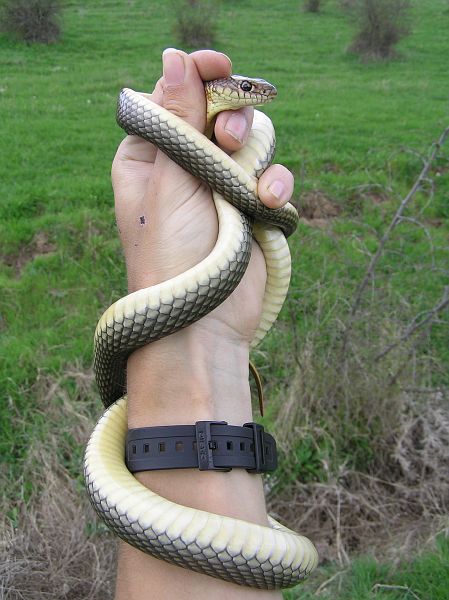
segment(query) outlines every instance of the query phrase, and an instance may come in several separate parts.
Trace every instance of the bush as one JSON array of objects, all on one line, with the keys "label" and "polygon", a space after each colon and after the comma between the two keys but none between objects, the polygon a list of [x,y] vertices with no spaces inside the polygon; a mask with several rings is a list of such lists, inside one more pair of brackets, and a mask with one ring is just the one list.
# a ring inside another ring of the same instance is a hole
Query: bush
[{"label": "bush", "polygon": [[1,29],[6,32],[14,34],[28,43],[38,42],[48,44],[57,41],[60,36],[61,31],[59,19],[61,9],[59,0],[6,0],[2,10],[1,21]]},{"label": "bush", "polygon": [[219,7],[219,0],[176,0],[173,4],[175,9],[176,19],[174,30],[176,36],[181,44],[195,49],[200,48],[209,47],[213,45],[215,38]]},{"label": "bush", "polygon": [[353,7],[350,3],[348,9],[353,16],[359,29],[350,47],[350,51],[354,52],[368,59],[383,59],[392,57],[395,53],[394,47],[400,39],[409,34],[410,30],[409,18],[410,8],[410,0],[355,0]]},{"label": "bush", "polygon": [[320,11],[321,5],[321,0],[305,0],[304,6],[304,10],[307,12],[311,12],[316,13]]},{"label": "bush", "polygon": [[357,3],[357,0],[340,0],[339,5],[340,8],[345,11],[352,10],[354,9]]}]

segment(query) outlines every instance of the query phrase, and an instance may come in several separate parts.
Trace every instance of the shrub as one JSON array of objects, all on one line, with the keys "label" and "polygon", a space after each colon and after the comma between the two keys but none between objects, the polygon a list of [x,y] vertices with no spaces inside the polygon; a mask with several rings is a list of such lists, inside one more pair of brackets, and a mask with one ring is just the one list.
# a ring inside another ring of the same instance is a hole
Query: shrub
[{"label": "shrub", "polygon": [[392,57],[395,53],[395,46],[401,38],[409,34],[410,30],[409,16],[410,10],[410,0],[355,0],[353,6],[349,4],[348,9],[357,23],[358,30],[349,50],[369,59],[383,59]]},{"label": "shrub", "polygon": [[3,31],[17,35],[21,39],[29,43],[38,42],[48,44],[57,41],[61,32],[59,17],[61,8],[59,0],[6,0],[2,10],[1,21],[1,27]]},{"label": "shrub", "polygon": [[321,0],[305,0],[304,6],[304,10],[307,12],[311,12],[316,13],[320,11],[321,5]]},{"label": "shrub", "polygon": [[175,19],[174,32],[180,43],[191,48],[199,48],[212,46],[214,42],[216,33],[219,5],[218,0],[176,0],[173,4],[176,16]]},{"label": "shrub", "polygon": [[339,5],[340,8],[345,11],[352,10],[354,9],[357,3],[357,0],[340,0]]}]

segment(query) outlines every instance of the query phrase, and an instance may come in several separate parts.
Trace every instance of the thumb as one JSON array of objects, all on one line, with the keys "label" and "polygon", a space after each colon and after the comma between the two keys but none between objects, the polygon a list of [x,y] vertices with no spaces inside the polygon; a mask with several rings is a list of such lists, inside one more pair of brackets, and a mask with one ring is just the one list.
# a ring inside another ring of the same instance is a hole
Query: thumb
[{"label": "thumb", "polygon": [[169,48],[163,52],[163,77],[162,82],[163,97],[162,102],[164,108],[188,122],[202,133],[204,131],[206,106],[204,84],[199,74],[194,60],[187,54],[177,49]]}]

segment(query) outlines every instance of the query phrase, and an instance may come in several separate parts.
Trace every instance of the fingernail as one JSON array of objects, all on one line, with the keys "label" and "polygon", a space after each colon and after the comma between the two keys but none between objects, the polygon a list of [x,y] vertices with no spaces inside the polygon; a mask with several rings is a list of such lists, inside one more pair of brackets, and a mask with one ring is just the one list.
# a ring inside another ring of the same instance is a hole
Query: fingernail
[{"label": "fingernail", "polygon": [[281,180],[276,180],[268,187],[268,191],[278,200],[282,200],[286,189],[284,184]]},{"label": "fingernail", "polygon": [[163,53],[162,57],[163,59],[163,73],[165,81],[168,85],[179,85],[184,82],[185,72],[185,64],[183,55],[173,48],[167,48]]},{"label": "fingernail", "polygon": [[244,116],[241,113],[235,112],[230,115],[227,121],[225,127],[225,131],[232,137],[240,143],[244,143],[247,133],[247,122]]},{"label": "fingernail", "polygon": [[220,52],[219,54],[220,54],[226,58],[229,63],[230,67],[230,71],[232,72],[232,62],[230,58],[225,54]]}]

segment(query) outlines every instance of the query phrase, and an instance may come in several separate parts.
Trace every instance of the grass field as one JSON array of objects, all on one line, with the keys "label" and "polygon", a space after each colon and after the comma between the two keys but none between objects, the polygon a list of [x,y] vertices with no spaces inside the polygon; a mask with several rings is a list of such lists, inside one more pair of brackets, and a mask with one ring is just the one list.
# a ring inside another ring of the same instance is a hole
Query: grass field
[{"label": "grass field", "polygon": [[[397,60],[367,64],[345,51],[352,37],[351,25],[335,0],[327,0],[320,15],[301,12],[297,1],[228,0],[222,4],[215,48],[231,55],[235,72],[264,77],[278,86],[279,98],[266,109],[277,127],[278,159],[297,175],[296,200],[304,216],[291,248],[295,263],[290,296],[277,327],[254,357],[264,377],[270,400],[266,425],[282,434],[280,475],[269,481],[271,509],[315,539],[327,564],[311,586],[285,596],[305,598],[341,568],[347,569],[317,594],[325,598],[401,598],[439,599],[447,598],[449,550],[443,536],[425,548],[429,553],[401,566],[397,560],[414,554],[421,541],[448,527],[449,483],[447,476],[449,333],[444,301],[449,279],[449,143],[439,151],[424,184],[392,234],[355,311],[353,301],[369,261],[398,206],[420,172],[431,145],[449,124],[449,6],[445,0],[424,0],[414,5],[412,34],[401,43]],[[40,504],[45,448],[54,449],[57,462],[52,464],[77,503],[82,496],[81,463],[85,437],[100,408],[90,376],[93,328],[103,309],[125,292],[124,266],[116,233],[109,173],[111,161],[122,134],[114,122],[115,100],[121,86],[148,89],[159,76],[161,50],[179,44],[172,34],[174,13],[169,2],[92,0],[64,3],[64,35],[58,44],[27,46],[4,35],[0,39],[1,160],[0,165],[0,351],[2,475],[8,507],[6,526],[14,537],[25,527],[24,502],[31,514]],[[371,550],[399,567],[391,569],[364,559],[348,567],[351,558]],[[103,536],[90,514],[84,517],[89,540]],[[312,502],[318,505],[309,524],[301,520]],[[84,590],[63,598],[104,597]],[[376,583],[404,587],[374,589]]]}]

